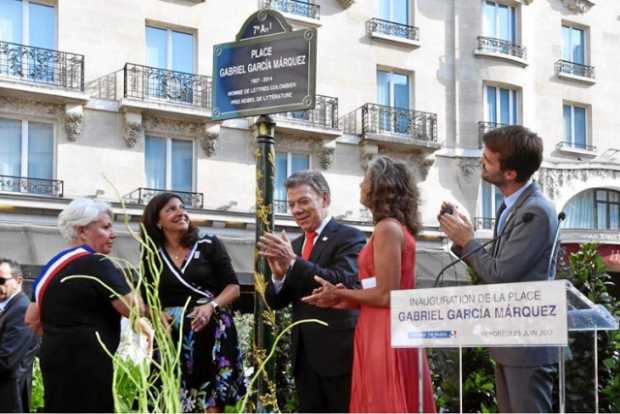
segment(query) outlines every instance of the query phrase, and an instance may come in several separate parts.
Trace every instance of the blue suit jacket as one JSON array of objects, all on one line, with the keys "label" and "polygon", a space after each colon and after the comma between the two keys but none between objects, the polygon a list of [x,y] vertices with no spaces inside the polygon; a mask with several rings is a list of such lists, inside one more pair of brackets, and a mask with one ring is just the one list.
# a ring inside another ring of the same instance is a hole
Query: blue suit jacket
[{"label": "blue suit jacket", "polygon": [[[299,257],[287,274],[281,290],[277,294],[270,279],[266,293],[266,300],[273,309],[281,309],[292,303],[292,321],[311,318],[315,318],[328,323],[328,328],[311,322],[296,326],[292,333],[292,359],[295,371],[297,356],[300,348],[314,370],[324,376],[336,376],[350,373],[352,369],[353,335],[358,311],[321,308],[301,302],[301,298],[308,295],[320,285],[313,279],[315,274],[334,284],[341,283],[350,288],[359,287],[357,268],[357,256],[366,242],[364,234],[355,228],[340,224],[332,219],[327,224],[315,243],[308,261]],[[291,243],[297,256],[301,254],[304,236],[300,236]]]},{"label": "blue suit jacket", "polygon": [[[509,283],[548,280],[547,270],[558,221],[555,209],[549,200],[545,197],[536,183],[532,183],[520,196],[509,212],[502,229],[508,231],[490,250],[481,249],[465,260],[476,272],[485,283]],[[490,349],[491,356],[499,363],[504,365],[522,367],[550,364],[558,361],[558,347],[503,347]],[[452,250],[458,255],[462,257],[480,246],[480,241],[472,240],[461,250],[457,248]],[[530,213],[534,216],[531,222],[519,224],[525,213]]]},{"label": "blue suit jacket", "polygon": [[30,302],[25,294],[20,292],[11,299],[0,316],[0,412],[29,412],[32,377],[32,364],[39,345],[39,339],[31,329],[25,325],[24,319],[26,310]]}]

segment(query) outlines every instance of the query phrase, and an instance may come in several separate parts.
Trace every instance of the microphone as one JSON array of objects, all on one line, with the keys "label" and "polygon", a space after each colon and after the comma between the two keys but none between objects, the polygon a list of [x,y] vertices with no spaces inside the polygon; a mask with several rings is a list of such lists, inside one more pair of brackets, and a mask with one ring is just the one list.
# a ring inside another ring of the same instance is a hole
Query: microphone
[{"label": "microphone", "polygon": [[555,234],[551,254],[549,260],[547,271],[547,279],[553,279],[552,274],[551,274],[554,267],[556,261],[555,259],[556,251],[558,243],[559,235],[560,231],[561,223],[566,218],[566,214],[563,212],[558,213],[558,223]]},{"label": "microphone", "polygon": [[440,270],[436,278],[434,283],[433,288],[437,287],[441,279],[441,277],[445,272],[448,269],[472,255],[485,247],[490,244],[499,241],[503,237],[510,234],[517,226],[531,222],[534,217],[534,213],[527,212],[522,215],[521,220],[512,225],[510,229],[506,231],[504,231],[499,235],[492,239],[482,244],[476,248],[465,255],[450,263]]}]

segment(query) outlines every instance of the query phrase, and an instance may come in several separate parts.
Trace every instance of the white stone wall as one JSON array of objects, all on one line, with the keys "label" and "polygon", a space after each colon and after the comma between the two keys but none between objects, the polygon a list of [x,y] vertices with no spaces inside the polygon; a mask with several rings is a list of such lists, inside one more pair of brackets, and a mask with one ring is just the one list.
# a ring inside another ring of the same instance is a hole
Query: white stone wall
[{"label": "white stone wall", "polygon": [[[486,82],[519,88],[520,94],[520,113],[523,124],[538,132],[545,139],[545,158],[568,169],[582,165],[579,158],[591,160],[608,148],[620,146],[616,143],[620,120],[616,113],[620,87],[619,67],[620,61],[620,1],[599,2],[585,14],[568,10],[564,0],[506,1],[519,7],[522,46],[527,47],[527,67],[504,60],[475,56],[476,37],[482,34],[481,0],[411,0],[413,21],[420,31],[420,47],[372,39],[366,34],[365,21],[378,15],[378,1],[358,0],[345,10],[336,0],[322,0],[318,39],[317,94],[338,97],[340,117],[368,102],[377,102],[376,68],[396,69],[412,75],[412,108],[438,114],[438,140],[443,144],[421,186],[423,220],[426,225],[436,225],[435,215],[442,199],[460,201],[472,216],[478,215],[478,122],[483,120],[483,87]],[[213,44],[232,41],[246,18],[259,7],[259,0],[209,1],[195,3],[182,0],[155,0],[133,1],[129,7],[127,0],[58,1],[58,49],[86,55],[85,78],[88,82],[121,69],[126,62],[145,64],[145,24],[188,30],[196,34],[196,74],[211,75]],[[132,148],[123,140],[124,116],[118,102],[91,99],[84,106],[81,135],[74,141],[69,140],[65,131],[63,113],[67,101],[60,100],[53,113],[39,114],[15,104],[11,107],[0,105],[0,116],[21,116],[51,119],[56,123],[56,176],[65,182],[65,197],[94,194],[98,190],[104,190],[104,198],[115,201],[116,195],[104,176],[123,194],[145,185],[144,160],[144,130]],[[253,134],[246,121],[222,125],[217,141],[216,153],[209,156],[202,150],[200,139],[181,127],[178,133],[195,141],[194,191],[205,193],[205,207],[214,209],[235,202],[231,210],[249,212],[254,207],[255,175]],[[338,137],[333,164],[324,172],[333,189],[333,214],[356,220],[362,217],[359,201],[359,184],[363,175],[360,146],[355,136]],[[588,28],[589,62],[597,68],[595,85],[557,79],[554,62],[561,58],[561,25],[564,20]],[[563,136],[562,101],[582,103],[591,107],[590,134],[599,153],[571,155],[554,149]],[[293,147],[311,154],[311,166],[319,168],[316,142],[278,134],[278,149]],[[556,182],[562,195],[554,197],[560,207],[585,186]],[[601,180],[586,180],[588,186],[618,187],[617,183]],[[185,122],[196,122],[170,112],[163,116]],[[412,153],[401,153],[400,157],[417,162]],[[32,94],[18,94],[16,100],[33,99]],[[609,164],[597,163],[595,168],[610,169]],[[147,111],[142,116],[162,116]],[[295,28],[304,26],[294,21]]]}]

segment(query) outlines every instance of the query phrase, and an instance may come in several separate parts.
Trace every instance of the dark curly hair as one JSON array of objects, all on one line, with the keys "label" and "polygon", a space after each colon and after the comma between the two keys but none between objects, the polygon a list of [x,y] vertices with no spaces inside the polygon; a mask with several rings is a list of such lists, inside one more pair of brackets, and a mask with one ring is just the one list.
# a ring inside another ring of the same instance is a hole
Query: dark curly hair
[{"label": "dark curly hair", "polygon": [[[177,194],[170,192],[163,192],[152,198],[145,207],[142,217],[142,223],[143,227],[141,231],[141,236],[144,241],[145,237],[144,231],[146,230],[146,235],[152,239],[158,247],[164,246],[165,240],[165,236],[162,230],[157,226],[160,212],[163,208],[171,199],[176,198],[183,202],[182,198]],[[198,239],[198,229],[190,221],[188,230],[183,236],[180,243],[185,247],[191,247]]]},{"label": "dark curly hair", "polygon": [[418,234],[420,228],[418,206],[419,196],[416,179],[406,164],[392,159],[386,156],[376,156],[368,166],[367,176],[369,180],[370,188],[364,203],[370,210],[375,223],[385,218],[393,218],[404,224],[414,236]]}]

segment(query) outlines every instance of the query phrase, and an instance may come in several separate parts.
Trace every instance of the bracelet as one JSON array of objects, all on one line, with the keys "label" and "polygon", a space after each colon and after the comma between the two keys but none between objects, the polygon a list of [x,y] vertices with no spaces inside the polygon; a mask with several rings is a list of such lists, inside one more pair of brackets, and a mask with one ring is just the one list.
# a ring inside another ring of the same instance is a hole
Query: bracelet
[{"label": "bracelet", "polygon": [[213,309],[214,313],[218,313],[219,308],[219,304],[216,301],[212,300],[212,301],[208,303]]}]

